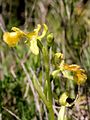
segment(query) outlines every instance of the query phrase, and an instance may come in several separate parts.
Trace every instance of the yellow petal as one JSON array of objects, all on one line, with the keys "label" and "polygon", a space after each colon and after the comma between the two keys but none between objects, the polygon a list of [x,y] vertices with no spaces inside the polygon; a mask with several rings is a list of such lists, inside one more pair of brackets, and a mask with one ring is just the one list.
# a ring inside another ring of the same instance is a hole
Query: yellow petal
[{"label": "yellow petal", "polygon": [[65,70],[76,71],[81,68],[80,67],[80,66],[73,64],[71,65],[65,64],[64,67]]},{"label": "yellow petal", "polygon": [[16,27],[12,27],[12,30],[16,32],[20,35],[25,35],[26,37],[26,35],[23,31]]},{"label": "yellow petal", "polygon": [[34,32],[38,33],[40,31],[41,27],[41,26],[42,25],[38,24],[36,29],[34,29]]},{"label": "yellow petal", "polygon": [[80,85],[84,84],[86,82],[87,78],[86,74],[84,72],[80,71],[78,73],[78,70],[75,76],[75,79],[77,84]]},{"label": "yellow petal", "polygon": [[41,26],[42,25],[38,24],[36,29],[33,30],[35,31],[27,33],[26,35],[30,40],[35,39],[37,39],[39,31],[40,31],[41,27]]},{"label": "yellow petal", "polygon": [[[84,84],[86,82],[87,76],[85,73],[85,70],[81,69],[80,66],[72,64],[73,65],[64,64],[64,69],[63,73],[64,77],[69,78],[69,75],[66,73],[72,72],[73,74],[72,75],[72,79],[70,80],[75,80],[78,85]],[[65,71],[66,71],[66,72],[65,73]]]},{"label": "yellow petal", "polygon": [[30,44],[30,50],[31,50],[33,54],[38,55],[39,53],[39,49],[37,45],[37,41],[38,40],[34,39],[30,41],[31,46]]},{"label": "yellow petal", "polygon": [[46,35],[48,28],[46,24],[43,24],[44,29],[43,30],[42,34],[39,36],[38,37],[39,41],[40,40]]},{"label": "yellow petal", "polygon": [[30,39],[36,38],[37,37],[37,33],[35,31],[33,32],[29,32],[26,36]]},{"label": "yellow petal", "polygon": [[18,33],[14,32],[8,33],[10,32],[5,32],[3,36],[3,38],[4,42],[5,42],[10,46],[12,47],[16,45],[20,39],[19,40],[19,36]]}]

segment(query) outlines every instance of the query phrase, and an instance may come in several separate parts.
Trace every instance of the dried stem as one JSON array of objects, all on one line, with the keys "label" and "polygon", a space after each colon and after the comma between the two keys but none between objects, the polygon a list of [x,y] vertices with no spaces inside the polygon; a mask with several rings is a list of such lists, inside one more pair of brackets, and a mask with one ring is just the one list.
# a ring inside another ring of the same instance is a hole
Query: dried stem
[{"label": "dried stem", "polygon": [[2,107],[2,108],[13,116],[18,120],[22,120],[20,118],[11,111],[8,109],[4,107]]},{"label": "dried stem", "polygon": [[25,73],[28,80],[28,82],[32,91],[33,95],[34,95],[34,99],[36,107],[39,113],[40,120],[42,120],[41,112],[39,103],[38,98],[37,92],[36,94],[31,78],[30,80],[30,77],[28,71],[27,71],[25,66],[23,62],[20,62],[21,65],[24,71],[24,73]]}]

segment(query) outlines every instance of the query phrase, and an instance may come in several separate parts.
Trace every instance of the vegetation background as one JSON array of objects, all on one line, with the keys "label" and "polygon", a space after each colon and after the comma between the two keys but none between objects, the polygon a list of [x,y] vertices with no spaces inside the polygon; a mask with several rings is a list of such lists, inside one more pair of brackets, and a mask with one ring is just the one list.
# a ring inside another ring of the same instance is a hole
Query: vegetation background
[{"label": "vegetation background", "polygon": [[[32,78],[31,70],[30,67],[34,70],[36,74],[39,79],[44,75],[42,68],[43,64],[41,58],[43,56],[35,56],[29,51],[27,46],[22,43],[16,47],[14,51],[6,45],[3,41],[3,30],[10,31],[13,26],[19,27],[21,29],[25,31],[32,31],[39,22],[41,24],[46,23],[48,27],[50,32],[54,33],[54,39],[53,50],[56,52],[63,52],[65,61],[69,64],[77,64],[84,68],[86,72],[87,76],[87,82],[77,90],[77,86],[68,85],[65,79],[59,78],[55,81],[54,86],[54,90],[53,90],[55,98],[58,99],[61,94],[62,93],[67,90],[71,92],[73,88],[75,96],[80,91],[81,96],[77,105],[72,108],[68,110],[68,119],[73,120],[90,120],[90,115],[89,117],[90,111],[90,0],[81,0],[83,1],[77,0],[35,0],[0,0],[0,56],[0,120],[27,120],[40,120],[39,114],[36,109],[35,100],[32,90],[29,85],[28,80]],[[47,119],[47,114],[48,112],[43,104],[37,96],[39,103],[39,108],[41,112],[42,119],[45,120]],[[15,54],[19,55],[19,60],[17,59]],[[57,114],[58,109],[55,113]],[[37,95],[35,91],[33,92]],[[57,106],[61,106],[57,104]]]}]

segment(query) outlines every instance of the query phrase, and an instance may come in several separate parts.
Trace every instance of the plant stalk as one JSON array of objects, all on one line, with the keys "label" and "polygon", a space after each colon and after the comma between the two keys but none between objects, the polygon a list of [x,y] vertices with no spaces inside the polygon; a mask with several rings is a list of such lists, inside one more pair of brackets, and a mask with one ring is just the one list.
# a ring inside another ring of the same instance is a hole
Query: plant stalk
[{"label": "plant stalk", "polygon": [[48,111],[49,109],[49,120],[54,120],[54,114],[53,107],[52,96],[52,92],[50,80],[50,72],[49,59],[49,54],[47,48],[44,47],[43,50],[43,55],[45,66],[46,77],[47,83],[47,98],[49,102]]}]

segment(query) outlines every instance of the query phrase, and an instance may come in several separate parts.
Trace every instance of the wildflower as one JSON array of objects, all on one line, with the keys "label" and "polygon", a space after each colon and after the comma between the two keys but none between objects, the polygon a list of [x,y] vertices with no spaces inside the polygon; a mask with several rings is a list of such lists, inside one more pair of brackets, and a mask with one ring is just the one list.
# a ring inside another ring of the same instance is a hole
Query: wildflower
[{"label": "wildflower", "polygon": [[15,27],[14,27],[11,29],[15,32],[5,32],[3,36],[4,43],[5,41],[10,47],[14,47],[19,41],[22,36],[26,34],[25,33],[19,29]]},{"label": "wildflower", "polygon": [[40,40],[45,36],[48,29],[46,25],[44,24],[43,23],[44,28],[42,34],[40,36],[39,34],[41,27],[40,23],[39,25],[38,23],[36,30],[35,28],[33,32],[29,32],[26,36],[31,40],[35,39],[36,41],[37,39]]},{"label": "wildflower", "polygon": [[39,49],[37,44],[37,40],[41,41],[41,39],[45,36],[48,29],[48,28],[45,24],[43,25],[44,27],[43,31],[41,35],[39,35],[39,32],[41,28],[41,26],[42,25],[38,24],[36,30],[35,28],[33,32],[25,33],[23,31],[16,27],[12,27],[12,30],[15,32],[5,32],[3,36],[4,43],[5,41],[10,47],[14,47],[20,40],[22,36],[23,37],[27,38],[26,43],[30,43],[30,50],[31,50],[33,54],[38,55],[39,53]]},{"label": "wildflower", "polygon": [[[84,83],[85,83],[85,82],[87,78],[86,73],[85,75],[85,70],[81,69],[80,66],[76,65],[72,65],[64,64],[64,71],[62,72],[65,77],[71,79],[71,80],[75,80],[78,85],[80,85]],[[68,74],[69,73],[71,74]]]},{"label": "wildflower", "polygon": [[30,43],[30,49],[33,54],[38,55],[39,53],[39,49],[37,44],[37,40],[41,41],[41,39],[45,36],[48,29],[46,25],[45,24],[43,25],[44,27],[43,31],[41,35],[39,35],[39,32],[41,28],[41,26],[42,25],[38,24],[36,29],[34,29],[34,31],[29,33],[26,35],[28,39],[26,40],[28,41],[25,41]]},{"label": "wildflower", "polygon": [[41,26],[42,25],[38,24],[36,29],[33,30],[35,31],[27,33],[27,38],[30,40],[28,41],[33,40],[35,39],[36,40],[38,36],[38,34],[41,28]]},{"label": "wildflower", "polygon": [[63,54],[61,53],[56,53],[55,56],[59,59],[63,59]]},{"label": "wildflower", "polygon": [[55,53],[54,58],[55,67],[58,68],[52,72],[52,75],[54,79],[60,72],[64,71],[64,57],[62,53],[58,52],[59,53]]},{"label": "wildflower", "polygon": [[60,65],[63,60],[63,54],[61,53],[56,53],[54,57],[55,64],[58,66]]}]

